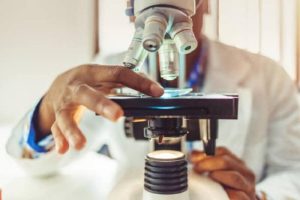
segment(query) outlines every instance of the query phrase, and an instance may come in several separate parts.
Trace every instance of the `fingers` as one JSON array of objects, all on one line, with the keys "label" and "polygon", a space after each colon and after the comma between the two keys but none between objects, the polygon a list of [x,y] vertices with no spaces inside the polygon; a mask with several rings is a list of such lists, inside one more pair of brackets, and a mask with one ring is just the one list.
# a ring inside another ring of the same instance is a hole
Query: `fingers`
[{"label": "fingers", "polygon": [[247,196],[245,192],[244,194],[244,192],[230,189],[226,189],[226,191],[230,200],[251,200],[250,197]]},{"label": "fingers", "polygon": [[162,87],[157,83],[151,80],[136,73],[129,69],[123,67],[119,68],[116,67],[115,71],[111,73],[115,80],[116,81],[128,87],[151,96],[158,97],[162,95],[163,95],[164,91]]},{"label": "fingers", "polygon": [[232,159],[229,159],[231,158],[227,155],[219,155],[221,156],[207,157],[200,161],[194,166],[195,170],[199,173],[216,171],[217,170],[234,170],[236,169],[236,165],[233,163],[231,162],[236,162]]},{"label": "fingers", "polygon": [[52,125],[51,130],[55,143],[55,147],[57,152],[61,154],[64,154],[69,149],[69,145],[64,135],[63,135],[56,122]]},{"label": "fingers", "polygon": [[252,182],[254,183],[255,181],[255,176],[252,171],[248,169],[244,162],[232,153],[227,149],[223,147],[219,147],[216,152],[216,156],[212,157],[210,156],[206,156],[204,152],[199,151],[195,151],[191,153],[190,158],[191,161],[194,165],[194,170],[199,173],[210,172],[212,172],[218,170],[234,170],[239,172]]},{"label": "fingers", "polygon": [[[230,151],[225,147],[218,147],[216,150],[216,156],[221,155],[229,155],[238,162],[240,163],[244,163],[243,161],[236,156]],[[205,153],[202,151],[193,151],[190,156],[190,161],[193,163],[195,163],[202,160],[207,157]]]},{"label": "fingers", "polygon": [[248,175],[253,173],[245,167],[247,166],[245,166],[238,162],[229,155],[218,155],[220,156],[211,157],[207,157],[198,162],[199,163],[194,164],[194,168],[196,172],[200,173],[209,172],[220,170],[233,170],[238,171],[244,175],[246,176],[250,176]]},{"label": "fingers", "polygon": [[105,95],[91,87],[87,85],[84,84],[77,87],[74,92],[73,98],[75,103],[85,106],[91,110],[95,111],[98,114],[113,121],[115,121],[120,118],[123,114],[123,110],[122,109],[119,105],[105,97]]},{"label": "fingers", "polygon": [[100,88],[95,88],[95,90],[100,91],[102,93],[107,95],[114,94],[116,90],[112,88],[110,88],[104,87],[106,88],[102,87]]},{"label": "fingers", "polygon": [[113,89],[120,87],[126,86],[152,96],[161,96],[165,90],[157,83],[130,70],[124,67],[114,67],[95,65],[84,65],[64,73],[58,77],[52,85],[45,99],[49,100],[45,111],[46,115],[49,115],[48,109],[53,116],[51,122],[46,122],[47,126],[46,131],[51,128],[56,144],[57,151],[60,153],[64,153],[68,150],[69,145],[74,147],[79,150],[83,148],[86,142],[86,139],[78,127],[77,124],[80,114],[80,108],[85,107],[113,121],[115,121],[123,115],[123,109],[117,104],[109,99],[104,95],[111,93]]},{"label": "fingers", "polygon": [[200,151],[196,151],[192,152],[190,156],[190,160],[194,165],[194,170],[199,173],[203,173],[208,172],[209,176],[214,180],[224,186],[231,200],[248,200],[255,199],[255,176],[253,172],[249,169],[247,167],[244,162],[227,149],[223,147],[219,147],[216,151],[216,156],[207,156],[204,152]]},{"label": "fingers", "polygon": [[255,196],[255,176],[251,170],[247,168],[244,162],[232,153],[227,149],[223,147],[219,147],[216,152],[216,156],[206,156],[205,152],[199,151],[195,151],[191,153],[190,158],[191,161],[194,165],[194,170],[199,173],[209,172],[209,175],[212,179],[221,184],[226,188],[229,188],[229,192],[228,194],[231,200],[234,199],[242,200],[244,199],[248,200],[253,199],[251,197]]},{"label": "fingers", "polygon": [[146,94],[152,96],[158,97],[162,95],[164,91],[162,87],[157,83],[132,71],[132,70],[119,66],[108,66],[92,65],[87,66],[83,66],[78,72],[78,76],[82,76],[85,82],[90,85],[94,85],[95,83],[102,82],[111,82],[118,83]]},{"label": "fingers", "polygon": [[189,156],[189,161],[195,164],[196,163],[200,162],[201,161],[207,157],[207,156],[204,152],[200,151],[192,151],[190,155]]},{"label": "fingers", "polygon": [[[62,137],[64,137],[67,143],[74,147],[75,149],[79,150],[83,148],[86,142],[86,139],[78,127],[76,122],[74,118],[73,117],[73,113],[71,113],[66,110],[62,110],[56,113],[56,123],[59,131],[56,132],[57,141],[62,142],[66,142],[62,140]],[[64,148],[63,148],[59,150],[63,153],[65,153]],[[64,146],[60,144],[59,144],[59,146]]]},{"label": "fingers", "polygon": [[123,85],[119,83],[107,82],[102,82],[102,83],[94,85],[92,85],[92,87],[97,88],[112,88],[110,89],[124,87]]},{"label": "fingers", "polygon": [[100,91],[103,93],[107,95],[115,93],[116,89],[118,89],[124,87],[122,84],[112,83],[102,83],[104,84],[100,84],[93,86],[92,86],[95,90]]},{"label": "fingers", "polygon": [[218,147],[216,153],[218,155],[229,155],[237,161],[237,162],[245,164],[244,163],[244,161],[243,161],[234,154],[229,150],[225,147]]},{"label": "fingers", "polygon": [[248,194],[249,194],[253,193],[254,188],[252,186],[239,172],[235,171],[215,171],[211,173],[210,172],[210,177],[214,180],[220,183],[225,186],[229,187],[233,189],[240,190]]},{"label": "fingers", "polygon": [[[82,105],[109,119],[114,121],[123,115],[123,111],[119,105],[106,98],[103,93],[87,85],[81,85],[74,88],[72,99],[68,101],[70,101],[69,105],[55,112],[55,120],[56,120],[51,129],[52,131],[58,153],[63,154],[69,149],[69,146],[73,146],[75,149],[80,150],[85,146],[86,141],[85,137],[79,128],[76,121],[78,117],[77,115],[80,111],[81,107],[77,105]],[[74,104],[74,106],[71,105]]]},{"label": "fingers", "polygon": [[239,165],[237,164],[238,162],[229,154],[222,154],[223,151],[220,151],[218,148],[217,151],[216,156],[206,156],[205,153],[201,152],[196,152],[192,153],[192,157],[194,157],[190,160],[194,161],[196,171],[200,172],[199,173],[203,172],[219,170],[235,170],[237,169]]}]

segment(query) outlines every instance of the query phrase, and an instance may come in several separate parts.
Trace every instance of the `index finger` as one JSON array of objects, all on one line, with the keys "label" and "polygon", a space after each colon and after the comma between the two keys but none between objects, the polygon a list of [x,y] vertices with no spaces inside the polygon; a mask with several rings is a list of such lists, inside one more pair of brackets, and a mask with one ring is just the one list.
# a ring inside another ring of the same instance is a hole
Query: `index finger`
[{"label": "index finger", "polygon": [[241,171],[241,169],[242,167],[231,157],[227,155],[220,155],[212,157],[207,157],[194,165],[194,167],[196,171],[200,173],[205,172],[210,172],[220,170],[232,170]]},{"label": "index finger", "polygon": [[119,66],[112,66],[92,65],[84,66],[79,76],[84,79],[87,84],[92,85],[96,83],[107,82],[112,82],[120,84],[136,90],[145,94],[156,97],[163,95],[164,91],[162,87],[156,82],[151,80],[146,77],[140,75],[125,67]]},{"label": "index finger", "polygon": [[217,155],[219,156],[211,157],[207,157],[203,159],[194,165],[194,170],[199,173],[229,170],[237,171],[239,172],[245,176],[250,180],[255,182],[255,176],[251,170],[249,169],[243,164],[239,162],[232,157],[228,155]]},{"label": "index finger", "polygon": [[[225,147],[217,147],[216,151],[216,155],[215,156],[223,155],[227,155],[231,157],[238,162],[244,164],[244,162],[233,153]],[[204,159],[204,158],[211,157],[206,155],[205,152],[201,151],[200,151],[195,150],[191,152],[190,157],[190,161],[195,164],[196,163],[197,163]]]}]

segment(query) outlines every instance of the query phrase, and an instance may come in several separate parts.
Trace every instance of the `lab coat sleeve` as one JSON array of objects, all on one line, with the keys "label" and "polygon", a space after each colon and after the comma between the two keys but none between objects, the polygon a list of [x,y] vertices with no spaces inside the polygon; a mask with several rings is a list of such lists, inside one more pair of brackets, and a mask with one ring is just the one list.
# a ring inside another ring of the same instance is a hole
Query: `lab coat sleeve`
[{"label": "lab coat sleeve", "polygon": [[29,174],[33,176],[48,176],[54,174],[61,168],[75,159],[79,158],[82,155],[89,149],[92,148],[88,144],[83,150],[79,152],[74,149],[70,148],[70,150],[64,155],[59,155],[52,147],[48,152],[44,153],[35,152],[26,142],[31,124],[32,116],[34,109],[29,111],[13,130],[11,135],[6,145],[6,149],[8,154],[12,156],[23,169]]},{"label": "lab coat sleeve", "polygon": [[266,74],[266,89],[269,93],[269,119],[268,142],[266,158],[266,165],[265,178],[257,186],[257,190],[266,192],[273,200],[300,199],[300,120],[300,109],[298,101],[298,93],[295,85],[293,82],[281,67],[272,62],[268,64],[269,66],[269,70]]}]

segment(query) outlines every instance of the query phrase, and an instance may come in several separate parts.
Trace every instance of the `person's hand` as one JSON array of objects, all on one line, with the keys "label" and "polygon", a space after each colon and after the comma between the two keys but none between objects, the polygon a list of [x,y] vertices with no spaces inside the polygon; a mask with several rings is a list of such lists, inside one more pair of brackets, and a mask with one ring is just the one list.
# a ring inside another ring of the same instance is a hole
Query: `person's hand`
[{"label": "person's hand", "polygon": [[216,151],[216,156],[206,156],[204,152],[198,151],[193,151],[190,156],[190,159],[194,166],[194,171],[200,174],[206,173],[214,180],[222,185],[229,196],[230,200],[256,200],[255,187],[255,176],[253,172],[246,166],[244,162],[227,149],[223,147],[219,147]]},{"label": "person's hand", "polygon": [[122,86],[126,86],[151,96],[159,97],[164,93],[163,89],[159,84],[124,67],[120,67],[93,65],[82,65],[66,72],[58,76],[41,102],[38,115],[37,132],[40,138],[51,131],[54,137],[56,150],[62,154],[68,150],[70,145],[79,150],[84,147],[86,140],[84,135],[78,127],[77,123],[80,116],[81,110],[85,107],[108,119],[115,121],[123,115],[123,111],[121,107],[106,97],[113,89]]}]

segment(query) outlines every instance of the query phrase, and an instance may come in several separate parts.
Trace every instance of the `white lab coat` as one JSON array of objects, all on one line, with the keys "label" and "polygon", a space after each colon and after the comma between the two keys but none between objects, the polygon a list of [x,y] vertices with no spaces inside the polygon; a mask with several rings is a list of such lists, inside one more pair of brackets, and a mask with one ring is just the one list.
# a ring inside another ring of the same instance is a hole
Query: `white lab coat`
[{"label": "white lab coat", "polygon": [[[237,121],[220,121],[218,145],[225,146],[245,161],[250,168],[255,172],[257,179],[257,190],[263,190],[272,197],[279,200],[290,199],[300,199],[300,110],[297,100],[297,90],[293,83],[281,67],[270,59],[215,42],[209,41],[209,57],[206,81],[204,91],[208,93],[238,93],[240,98],[239,103],[239,117]],[[112,155],[124,166],[130,166],[130,169],[143,168],[143,159],[148,150],[148,142],[138,142],[125,137],[122,121],[116,124],[96,116],[91,112],[86,112],[80,125],[88,140],[85,151],[99,148],[104,142],[109,145]],[[7,144],[7,151],[20,162],[28,172],[34,175],[42,175],[55,172],[63,165],[70,162],[84,152],[79,153],[74,150],[70,151],[62,157],[53,151],[36,160],[27,160],[21,159],[21,150],[17,143],[22,136],[28,129],[31,114],[27,114],[14,130],[10,139]]]}]

